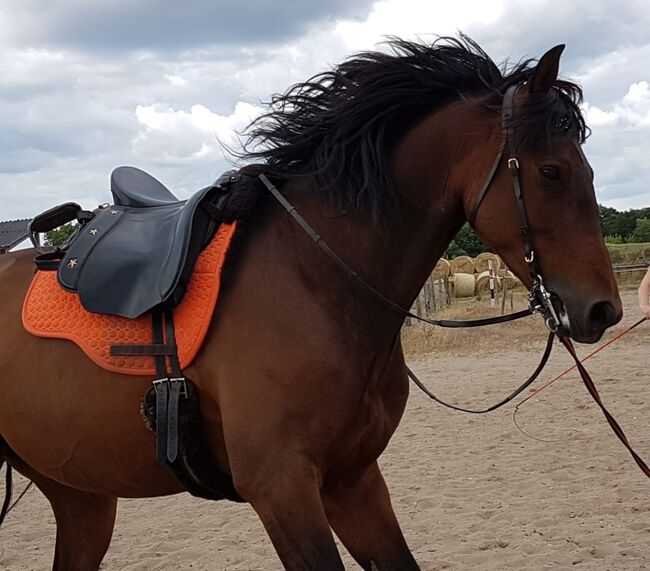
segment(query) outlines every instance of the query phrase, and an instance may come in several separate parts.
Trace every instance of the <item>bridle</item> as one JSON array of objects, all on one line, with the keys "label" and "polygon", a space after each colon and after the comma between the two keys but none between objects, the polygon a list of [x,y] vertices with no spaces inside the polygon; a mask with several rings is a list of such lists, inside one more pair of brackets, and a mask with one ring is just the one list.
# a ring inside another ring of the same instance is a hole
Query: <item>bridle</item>
[{"label": "bridle", "polygon": [[515,98],[521,84],[508,86],[504,94],[501,115],[502,140],[498,152],[486,179],[478,193],[468,219],[473,228],[481,204],[493,182],[506,150],[508,157],[506,163],[511,176],[523,248],[524,259],[527,265],[532,284],[528,294],[529,306],[526,310],[491,318],[471,320],[434,320],[415,314],[391,300],[369,283],[343,261],[297,211],[295,207],[283,196],[264,173],[258,175],[259,179],[274,197],[320,249],[345,273],[389,309],[405,317],[410,317],[425,323],[442,327],[474,327],[497,324],[515,320],[536,313],[542,316],[549,333],[543,356],[534,372],[522,385],[501,401],[485,409],[477,410],[464,408],[445,402],[434,394],[421,382],[410,368],[406,367],[406,371],[415,384],[432,399],[449,408],[464,412],[480,414],[492,411],[509,402],[529,386],[541,373],[551,354],[554,338],[558,338],[573,358],[584,384],[600,408],[617,436],[632,455],[635,461],[646,476],[650,477],[650,469],[632,448],[621,428],[604,406],[593,382],[577,355],[560,316],[563,312],[563,306],[558,296],[546,289],[537,257],[531,243],[531,234],[523,196],[520,175],[520,164],[516,155],[513,118]]},{"label": "bridle", "polygon": [[[468,217],[469,224],[474,227],[480,206],[495,177],[506,150],[508,156],[506,163],[511,176],[523,248],[524,259],[527,265],[532,284],[529,293],[529,300],[531,312],[538,313],[542,315],[548,329],[559,336],[567,336],[569,331],[563,330],[562,322],[559,316],[562,308],[559,298],[547,290],[544,284],[540,267],[531,243],[531,234],[523,196],[520,174],[520,165],[514,145],[514,125],[513,121],[515,97],[521,86],[519,83],[508,87],[503,98],[501,121],[502,141],[498,152],[487,177],[478,194]],[[559,304],[557,309],[554,304]]]}]

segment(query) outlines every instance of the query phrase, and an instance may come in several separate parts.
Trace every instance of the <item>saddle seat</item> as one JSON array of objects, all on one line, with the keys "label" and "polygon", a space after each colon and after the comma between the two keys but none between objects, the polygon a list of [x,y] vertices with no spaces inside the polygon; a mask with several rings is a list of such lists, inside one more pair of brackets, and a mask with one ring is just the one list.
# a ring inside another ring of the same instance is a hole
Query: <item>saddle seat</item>
[{"label": "saddle seat", "polygon": [[115,204],[98,208],[80,228],[68,245],[58,270],[58,282],[65,290],[78,294],[82,306],[90,312],[132,318],[137,318],[168,299],[175,306],[182,298],[198,255],[213,237],[219,224],[218,215],[228,193],[219,185],[220,181],[199,191],[186,201],[179,201],[164,185],[142,170],[132,167],[119,167],[111,174],[111,190]]}]

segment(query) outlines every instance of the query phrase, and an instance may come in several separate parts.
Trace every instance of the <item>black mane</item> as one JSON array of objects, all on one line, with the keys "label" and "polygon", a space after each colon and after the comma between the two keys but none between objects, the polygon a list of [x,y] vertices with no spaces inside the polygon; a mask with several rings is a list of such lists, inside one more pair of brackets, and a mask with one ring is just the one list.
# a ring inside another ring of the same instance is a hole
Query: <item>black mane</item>
[{"label": "black mane", "polygon": [[[390,51],[360,53],[331,70],[317,75],[305,82],[292,86],[286,93],[273,95],[267,112],[248,126],[245,158],[265,161],[269,172],[279,177],[314,176],[319,186],[333,191],[343,205],[367,206],[375,213],[382,211],[392,194],[388,162],[391,151],[408,129],[433,110],[460,97],[488,95],[488,105],[500,110],[503,94],[508,86],[525,82],[534,68],[535,60],[528,59],[510,67],[505,63],[499,68],[471,38],[462,35],[458,38],[442,37],[429,45],[392,38],[387,43]],[[558,80],[550,94],[519,110],[517,124],[526,128],[515,130],[523,135],[518,144],[546,139],[552,135],[572,136],[583,142],[588,132],[579,107],[583,97],[580,87],[574,83]]]}]

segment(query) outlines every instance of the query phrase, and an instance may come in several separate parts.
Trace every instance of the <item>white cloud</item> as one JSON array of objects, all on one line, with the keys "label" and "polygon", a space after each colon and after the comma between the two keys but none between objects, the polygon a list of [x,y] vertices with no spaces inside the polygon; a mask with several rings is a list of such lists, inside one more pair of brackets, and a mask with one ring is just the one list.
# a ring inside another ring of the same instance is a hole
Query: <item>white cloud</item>
[{"label": "white cloud", "polygon": [[471,24],[480,22],[488,25],[500,16],[504,7],[504,0],[466,0],[451,2],[436,0],[425,2],[418,0],[382,0],[375,4],[367,19],[361,22],[341,21],[336,24],[336,32],[350,49],[359,50],[371,48],[387,36],[395,36],[411,39],[418,37],[433,39],[433,34],[439,35],[454,34],[460,29],[467,29]]},{"label": "white cloud", "polygon": [[[230,30],[226,43],[218,45],[214,25],[204,17],[214,8],[206,3],[192,15],[183,7],[173,10],[184,23],[201,19],[199,36],[190,25],[178,36],[160,34],[171,22],[169,15],[149,21],[145,43],[139,42],[143,29],[138,23],[123,40],[114,34],[121,22],[139,22],[135,17],[148,9],[146,4],[122,2],[94,6],[75,0],[50,3],[48,10],[35,10],[35,0],[28,0],[0,12],[0,165],[0,219],[28,216],[71,198],[91,207],[109,199],[107,190],[110,171],[120,164],[131,164],[149,170],[183,198],[208,183],[230,166],[218,141],[236,146],[236,134],[273,94],[328,68],[358,50],[372,49],[388,35],[428,39],[462,30],[470,34],[497,62],[506,57],[539,56],[554,43],[567,43],[561,69],[563,76],[576,79],[585,87],[585,113],[594,132],[585,149],[594,167],[599,199],[618,208],[650,205],[647,189],[650,178],[650,36],[650,5],[639,0],[622,3],[611,0],[579,0],[557,4],[548,0],[382,0],[371,5],[365,0],[336,3],[330,17],[324,7],[314,16],[305,2],[290,32],[266,35],[263,44],[250,42],[251,30]],[[106,11],[117,16],[114,30],[99,17]],[[233,17],[242,12],[239,5],[232,8]],[[81,5],[93,17],[85,20]],[[96,31],[92,22],[102,22]]]},{"label": "white cloud", "polygon": [[234,110],[231,114],[226,116],[217,114],[201,104],[192,105],[189,111],[165,107],[160,104],[138,105],[135,110],[135,115],[140,125],[139,131],[132,142],[134,156],[162,165],[167,164],[178,165],[205,161],[211,159],[224,158],[223,145],[232,147],[238,144],[237,133],[242,132],[247,125],[263,111],[261,107],[257,107],[249,103],[240,101],[236,103]]},{"label": "white cloud", "polygon": [[592,129],[603,126],[612,125],[618,122],[620,116],[614,111],[607,111],[595,106],[585,103],[583,109],[587,122]]},{"label": "white cloud", "polygon": [[624,96],[605,108],[585,104],[586,118],[592,128],[592,135],[586,144],[586,152],[590,158],[596,174],[595,183],[599,199],[606,204],[618,208],[642,207],[648,204],[648,188],[646,181],[650,180],[650,165],[648,149],[650,138],[650,88],[647,81],[641,81],[630,84]]}]

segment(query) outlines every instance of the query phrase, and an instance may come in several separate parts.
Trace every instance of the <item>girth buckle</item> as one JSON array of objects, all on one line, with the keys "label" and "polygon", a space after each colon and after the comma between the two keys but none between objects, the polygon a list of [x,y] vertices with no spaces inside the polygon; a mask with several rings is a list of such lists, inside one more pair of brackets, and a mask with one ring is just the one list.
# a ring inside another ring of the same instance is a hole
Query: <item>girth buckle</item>
[{"label": "girth buckle", "polygon": [[182,383],[181,387],[180,394],[183,398],[187,398],[188,394],[187,390],[186,377],[163,377],[153,381],[154,386],[160,385],[164,383],[169,383],[170,385],[174,383]]}]

